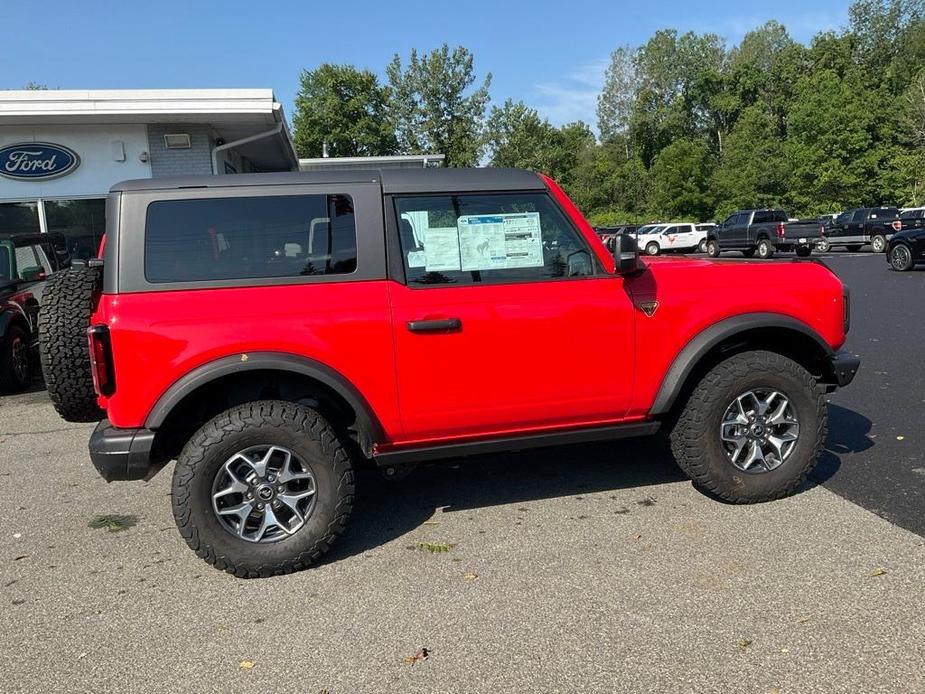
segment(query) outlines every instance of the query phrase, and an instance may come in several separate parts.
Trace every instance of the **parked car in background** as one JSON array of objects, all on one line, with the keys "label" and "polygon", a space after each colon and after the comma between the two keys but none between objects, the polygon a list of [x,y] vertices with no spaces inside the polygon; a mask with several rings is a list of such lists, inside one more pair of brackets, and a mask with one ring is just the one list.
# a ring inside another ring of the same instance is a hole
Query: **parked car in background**
[{"label": "parked car in background", "polygon": [[825,235],[817,244],[817,250],[824,252],[835,246],[844,246],[850,251],[859,251],[865,244],[870,244],[873,252],[880,253],[884,251],[891,236],[902,229],[899,209],[895,207],[865,207],[848,209],[836,217],[832,224],[827,227]]},{"label": "parked car in background", "polygon": [[722,251],[737,250],[749,257],[756,255],[760,258],[765,259],[772,257],[776,251],[795,251],[798,256],[807,257],[824,233],[824,225],[819,220],[791,221],[783,209],[755,209],[751,210],[741,210],[731,215],[721,224],[707,232],[707,251],[711,257],[718,257]]},{"label": "parked car in background", "polygon": [[639,249],[648,255],[658,255],[663,252],[672,251],[706,251],[706,232],[697,230],[693,223],[671,223],[670,224],[656,225],[637,231],[637,242]]},{"label": "parked car in background", "polygon": [[709,222],[705,223],[701,223],[694,226],[699,231],[707,232],[717,226],[717,224],[713,222]]},{"label": "parked car in background", "polygon": [[925,208],[902,211],[900,218],[902,230],[892,235],[887,244],[886,254],[888,263],[893,270],[900,271],[907,271],[912,269],[916,264],[925,263]]},{"label": "parked car in background", "polygon": [[31,384],[37,343],[37,318],[43,290],[48,277],[69,265],[64,237],[59,234],[0,234],[0,392],[12,392],[23,390]]},{"label": "parked car in background", "polygon": [[616,243],[616,237],[625,233],[635,233],[640,225],[633,225],[626,224],[604,227],[594,227],[595,231],[601,239],[605,246],[609,250],[613,251]]}]

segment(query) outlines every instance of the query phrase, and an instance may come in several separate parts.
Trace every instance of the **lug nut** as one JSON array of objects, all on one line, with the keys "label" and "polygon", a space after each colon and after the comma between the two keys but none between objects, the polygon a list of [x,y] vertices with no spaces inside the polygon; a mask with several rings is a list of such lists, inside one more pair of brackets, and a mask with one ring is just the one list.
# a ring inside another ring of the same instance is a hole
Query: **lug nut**
[{"label": "lug nut", "polygon": [[282,485],[281,485],[277,487],[277,492],[281,492],[280,493],[284,491],[284,489]]},{"label": "lug nut", "polygon": [[250,492],[249,491],[246,495],[246,498],[251,499],[253,498],[253,494]]},{"label": "lug nut", "polygon": [[257,506],[258,510],[263,510],[264,508],[264,504],[262,503],[258,503]]},{"label": "lug nut", "polygon": [[268,478],[268,481],[272,483],[273,481],[274,483],[276,479],[275,475],[270,474]]}]

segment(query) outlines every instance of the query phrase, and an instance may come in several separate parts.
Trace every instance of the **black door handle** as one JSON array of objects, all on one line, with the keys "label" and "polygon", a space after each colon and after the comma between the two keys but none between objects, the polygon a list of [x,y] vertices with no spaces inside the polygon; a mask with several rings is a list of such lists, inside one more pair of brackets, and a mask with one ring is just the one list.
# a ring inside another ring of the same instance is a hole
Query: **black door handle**
[{"label": "black door handle", "polygon": [[460,318],[448,318],[446,319],[416,320],[407,322],[407,327],[410,332],[443,332],[456,331],[461,329],[462,324]]}]

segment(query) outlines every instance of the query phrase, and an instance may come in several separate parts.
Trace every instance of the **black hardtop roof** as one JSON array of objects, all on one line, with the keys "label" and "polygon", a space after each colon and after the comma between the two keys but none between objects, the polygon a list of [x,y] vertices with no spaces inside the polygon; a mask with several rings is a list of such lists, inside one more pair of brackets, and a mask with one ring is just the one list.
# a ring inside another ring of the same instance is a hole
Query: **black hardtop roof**
[{"label": "black hardtop roof", "polygon": [[273,186],[323,184],[379,183],[384,193],[442,193],[485,191],[544,190],[546,185],[536,173],[520,169],[492,168],[421,168],[417,169],[345,169],[302,172],[185,176],[127,180],[114,185],[109,192],[154,191],[194,188],[221,188],[255,186]]}]

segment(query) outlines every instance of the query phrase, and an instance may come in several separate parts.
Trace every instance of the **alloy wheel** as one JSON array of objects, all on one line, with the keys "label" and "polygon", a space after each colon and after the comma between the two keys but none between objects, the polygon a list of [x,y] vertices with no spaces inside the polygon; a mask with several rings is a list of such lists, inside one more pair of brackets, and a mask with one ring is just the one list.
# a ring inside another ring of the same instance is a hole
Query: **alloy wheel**
[{"label": "alloy wheel", "polygon": [[720,425],[720,440],[728,460],[741,471],[752,473],[768,472],[777,468],[789,458],[798,442],[800,429],[795,410],[787,397],[779,391],[768,389],[752,389],[738,396],[727,406]]},{"label": "alloy wheel", "polygon": [[267,543],[285,539],[300,530],[314,511],[317,487],[314,475],[308,465],[286,447],[272,445],[257,445],[235,453],[218,470],[212,486],[212,506],[220,524],[233,535],[248,542]]},{"label": "alloy wheel", "polygon": [[18,336],[13,338],[11,346],[11,363],[14,375],[20,383],[26,383],[29,375],[29,360],[28,345]]},{"label": "alloy wheel", "polygon": [[872,251],[876,253],[880,253],[884,251],[885,247],[885,241],[884,237],[878,235],[874,237],[871,241]]},{"label": "alloy wheel", "polygon": [[897,244],[892,250],[890,254],[890,262],[894,270],[900,271],[904,271],[911,267],[912,263],[911,253],[908,247],[903,244]]}]

